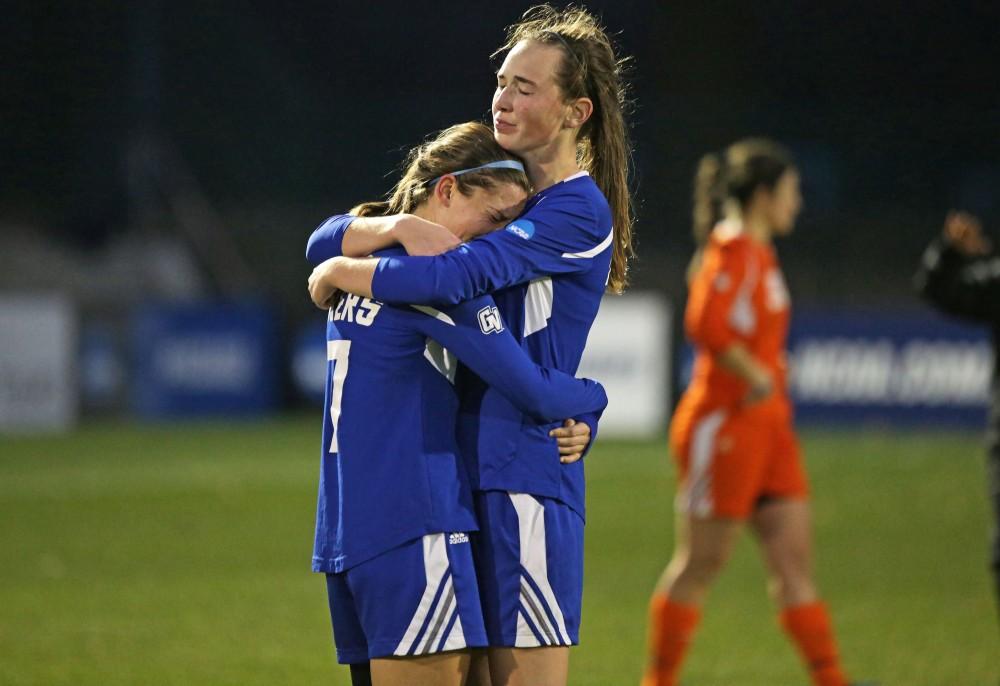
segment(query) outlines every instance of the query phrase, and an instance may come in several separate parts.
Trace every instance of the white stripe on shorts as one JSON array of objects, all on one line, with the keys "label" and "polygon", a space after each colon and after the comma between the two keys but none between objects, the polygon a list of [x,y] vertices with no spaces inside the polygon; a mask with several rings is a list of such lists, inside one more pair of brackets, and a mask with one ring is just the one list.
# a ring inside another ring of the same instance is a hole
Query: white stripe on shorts
[{"label": "white stripe on shorts", "polygon": [[[532,495],[521,493],[508,493],[518,516],[520,543],[520,563],[541,593],[541,599],[537,596],[529,583],[522,579],[521,584],[522,607],[527,602],[527,610],[531,612],[531,619],[543,636],[554,636],[554,644],[570,645],[563,615],[547,577],[547,561],[544,508]],[[518,615],[518,635],[515,642],[516,647],[538,646],[537,640],[525,623],[522,634],[523,619]],[[555,620],[554,627],[545,610],[546,605]]]},{"label": "white stripe on shorts", "polygon": [[461,620],[461,617],[456,606],[452,614],[456,615],[454,624],[446,640],[441,648],[442,651],[456,650],[466,648],[467,644]]},{"label": "white stripe on shorts", "polygon": [[517,626],[515,640],[515,647],[521,648],[532,647],[539,647],[545,645],[536,638],[534,633],[527,623],[524,614],[526,611],[522,606],[517,613]]},{"label": "white stripe on shorts", "polygon": [[716,447],[716,437],[726,417],[725,410],[718,410],[709,414],[699,421],[694,430],[691,445],[690,463],[686,484],[679,497],[678,508],[698,517],[707,517],[713,513],[714,505],[711,490],[711,469]]},{"label": "white stripe on shorts", "polygon": [[[418,606],[402,639],[393,654],[401,657],[407,655],[414,643],[421,628],[432,609],[437,610],[436,615],[441,611],[447,597],[445,588],[435,608],[431,607],[442,580],[449,567],[447,554],[445,533],[425,535],[422,542],[424,559],[426,586]],[[433,619],[426,630],[429,634],[435,625]]]},{"label": "white stripe on shorts", "polygon": [[418,649],[415,653],[425,655],[436,651],[436,647],[441,639],[441,633],[447,626],[447,621],[457,609],[457,602],[453,580],[453,575],[449,575],[441,593],[441,597],[435,610],[434,615],[422,638],[422,648]]},{"label": "white stripe on shorts", "polygon": [[555,631],[545,612],[544,606],[534,591],[522,576],[521,583],[520,596],[521,610],[543,636],[543,645],[562,645],[561,637],[555,635]]}]

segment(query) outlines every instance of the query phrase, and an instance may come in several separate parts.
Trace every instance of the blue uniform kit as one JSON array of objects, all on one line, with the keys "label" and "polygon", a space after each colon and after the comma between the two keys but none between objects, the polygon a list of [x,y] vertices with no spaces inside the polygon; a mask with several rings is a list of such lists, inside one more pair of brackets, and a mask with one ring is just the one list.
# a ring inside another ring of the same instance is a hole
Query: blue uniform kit
[{"label": "blue uniform kit", "polygon": [[607,400],[601,385],[540,367],[529,360],[508,330],[488,295],[445,308],[393,306],[347,294],[329,312],[327,328],[328,367],[319,495],[313,569],[327,574],[339,659],[343,662],[485,645],[479,599],[469,550],[468,533],[477,529],[468,478],[458,454],[456,431],[459,403],[452,382],[455,355],[523,410],[528,423],[547,424],[562,417],[603,410]]},{"label": "blue uniform kit", "polygon": [[345,664],[363,663],[372,658],[392,656],[417,656],[445,651],[486,645],[482,612],[468,532],[426,534],[338,574],[327,574],[328,599],[335,635],[338,661]]},{"label": "blue uniform kit", "polygon": [[[370,330],[371,344],[350,341],[352,374],[355,350],[366,350],[365,368],[390,354],[386,336],[421,367],[364,382],[369,395],[379,389],[392,396],[366,405],[345,389],[339,407],[333,397],[326,423],[338,427],[337,442],[350,441],[353,432],[380,429],[385,452],[363,469],[373,485],[389,478],[377,461],[385,461],[395,471],[416,469],[404,455],[413,451],[414,435],[429,444],[447,442],[462,462],[443,460],[441,444],[422,449],[421,479],[393,475],[406,491],[400,498],[367,499],[368,510],[391,501],[393,514],[382,513],[383,521],[368,532],[396,545],[433,533],[480,531],[471,537],[488,645],[519,647],[578,643],[583,574],[584,460],[562,465],[551,431],[569,416],[590,424],[593,438],[606,400],[599,385],[573,379],[609,278],[612,249],[611,213],[603,194],[584,171],[531,197],[523,214],[507,227],[435,257],[410,257],[400,250],[382,252],[371,287],[381,313],[392,312],[389,335]],[[346,536],[317,536],[316,570],[336,572],[363,561],[373,547],[367,536],[355,543]],[[323,223],[310,238],[307,256],[314,264],[341,253],[343,235],[353,218],[342,214]],[[330,532],[333,473],[350,460],[325,460],[317,528]],[[461,488],[448,494],[435,494],[425,486],[432,469],[447,471]],[[562,401],[562,407],[528,408],[528,390],[547,384],[548,402]],[[332,314],[328,340],[334,345],[358,331],[357,320],[348,328]],[[500,363],[521,370],[523,389],[510,389],[512,371],[496,374]],[[518,354],[487,352],[483,342],[511,344]],[[345,474],[336,497],[351,506],[350,481]],[[431,401],[424,388],[443,396],[446,389],[452,404],[442,409],[440,398]],[[339,523],[347,531],[357,522],[347,509]],[[417,511],[437,517],[419,531]],[[426,336],[435,339],[446,351],[423,349]],[[428,414],[436,414],[435,430],[416,422]],[[354,405],[361,418],[356,425],[343,415]],[[331,393],[336,391],[337,363],[331,361]],[[441,629],[433,640],[444,646],[450,639]],[[413,649],[413,643],[396,645],[391,653]],[[472,633],[469,621],[462,624],[467,644]],[[438,370],[454,373],[454,388]],[[401,332],[405,326],[412,337],[406,347]],[[528,358],[541,367],[519,368]],[[324,446],[336,437],[329,434],[324,428]],[[358,312],[372,307],[357,299]],[[461,360],[456,369],[448,350]],[[424,511],[415,504],[424,497]]]}]

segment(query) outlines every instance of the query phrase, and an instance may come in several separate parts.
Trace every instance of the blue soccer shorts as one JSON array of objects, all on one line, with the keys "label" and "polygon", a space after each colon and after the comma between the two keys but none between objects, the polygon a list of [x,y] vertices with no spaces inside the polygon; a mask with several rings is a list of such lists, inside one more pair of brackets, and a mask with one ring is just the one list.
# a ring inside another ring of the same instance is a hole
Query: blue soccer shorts
[{"label": "blue soccer shorts", "polygon": [[480,530],[474,537],[474,551],[489,647],[506,647],[570,646],[578,644],[582,602],[584,521],[579,514],[560,501],[554,499],[504,491],[481,491],[474,494]]},{"label": "blue soccer shorts", "polygon": [[338,662],[348,664],[394,656],[416,656],[487,645],[469,538],[467,533],[436,533],[413,540],[343,572],[326,576],[329,602]]}]

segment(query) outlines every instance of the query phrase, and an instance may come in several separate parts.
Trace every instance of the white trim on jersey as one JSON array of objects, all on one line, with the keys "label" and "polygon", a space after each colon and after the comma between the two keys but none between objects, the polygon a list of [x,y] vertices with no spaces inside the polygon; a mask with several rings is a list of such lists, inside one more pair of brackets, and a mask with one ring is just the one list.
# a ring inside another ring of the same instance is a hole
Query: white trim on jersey
[{"label": "white trim on jersey", "polygon": [[733,302],[732,308],[729,313],[728,320],[735,330],[744,335],[750,335],[756,327],[756,315],[753,308],[752,295],[759,279],[759,267],[756,260],[751,260],[748,265],[746,274],[740,285],[739,290]]},{"label": "white trim on jersey", "polygon": [[[443,589],[440,600],[435,606],[434,601],[439,587],[449,567],[446,545],[446,536],[442,533],[425,535],[422,540],[424,560],[426,584],[422,597],[404,635],[394,652],[398,656],[405,656],[409,654],[429,614],[434,610],[436,615],[440,614],[446,596],[447,588]],[[434,625],[433,621],[428,627],[428,634]],[[455,592],[452,587],[452,599]]]},{"label": "white trim on jersey", "polygon": [[714,505],[711,490],[711,468],[716,448],[716,437],[726,418],[725,410],[718,410],[709,414],[697,423],[693,433],[689,469],[685,490],[686,502],[679,503],[680,508],[696,516],[705,517],[712,515]]},{"label": "white trim on jersey", "polygon": [[598,245],[588,250],[575,253],[563,253],[561,257],[568,259],[581,259],[594,257],[602,252],[610,246],[612,242],[614,233],[612,228],[607,237]]},{"label": "white trim on jersey", "polygon": [[[521,611],[518,615],[518,630],[514,647],[527,647],[541,645],[526,623],[521,613],[526,613],[542,635],[553,645],[571,645],[563,615],[547,577],[547,559],[544,512],[544,506],[530,494],[520,493],[508,493],[518,517],[520,548],[520,562],[528,578],[521,578]],[[535,591],[533,584],[540,592],[540,597]],[[551,622],[550,613],[555,622]]]},{"label": "white trim on jersey", "polygon": [[553,305],[553,286],[551,277],[541,277],[530,282],[526,294],[524,304],[525,311],[523,333],[523,338],[546,328],[552,315]]},{"label": "white trim on jersey", "polygon": [[428,338],[425,345],[424,358],[441,374],[454,386],[458,362],[457,358],[435,340]]},{"label": "white trim on jersey", "polygon": [[455,326],[455,322],[451,317],[440,311],[428,306],[420,305],[411,305],[411,307],[440,321],[451,326]]}]

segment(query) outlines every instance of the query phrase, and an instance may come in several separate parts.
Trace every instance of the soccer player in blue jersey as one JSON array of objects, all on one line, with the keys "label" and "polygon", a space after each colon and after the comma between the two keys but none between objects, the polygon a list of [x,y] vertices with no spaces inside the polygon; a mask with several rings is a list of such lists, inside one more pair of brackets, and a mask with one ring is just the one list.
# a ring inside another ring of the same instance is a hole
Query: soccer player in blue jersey
[{"label": "soccer player in blue jersey", "polygon": [[[454,355],[504,398],[525,413],[525,425],[545,427],[555,420],[581,413],[600,413],[607,401],[601,385],[533,364],[514,338],[491,297],[481,296],[450,307],[395,306],[345,293],[330,305],[327,328],[328,368],[322,463],[313,569],[325,572],[339,660],[352,665],[354,683],[366,683],[369,676],[378,686],[464,683],[471,659],[466,649],[487,645],[468,535],[477,528],[469,485],[456,442],[458,398],[453,387]],[[449,128],[411,154],[407,170],[388,203],[369,203],[354,209],[359,216],[404,211],[439,222],[465,240],[508,223],[522,209],[529,185],[521,164],[497,145],[488,126],[472,122]],[[400,248],[381,251],[386,256],[405,254]],[[371,660],[370,676],[363,664]]]},{"label": "soccer player in blue jersey", "polygon": [[[630,151],[623,110],[626,103],[620,61],[602,27],[583,9],[556,10],[546,5],[533,9],[508,31],[492,107],[495,140],[524,160],[535,193],[518,219],[501,230],[436,256],[350,258],[365,255],[410,231],[442,236],[441,228],[400,216],[321,227],[310,240],[317,257],[331,257],[314,272],[311,294],[320,303],[336,288],[385,302],[438,304],[453,303],[492,292],[505,322],[535,362],[574,374],[606,286],[618,293],[626,286],[632,234],[631,202],[627,182]],[[464,456],[469,460],[480,527],[475,553],[489,642],[489,666],[494,685],[563,686],[568,676],[568,646],[578,643],[582,588],[584,504],[583,462],[560,465],[559,451],[545,427],[523,421],[521,410],[471,375],[462,375],[459,439]],[[594,431],[587,421],[569,428],[566,440],[586,443]]]}]

